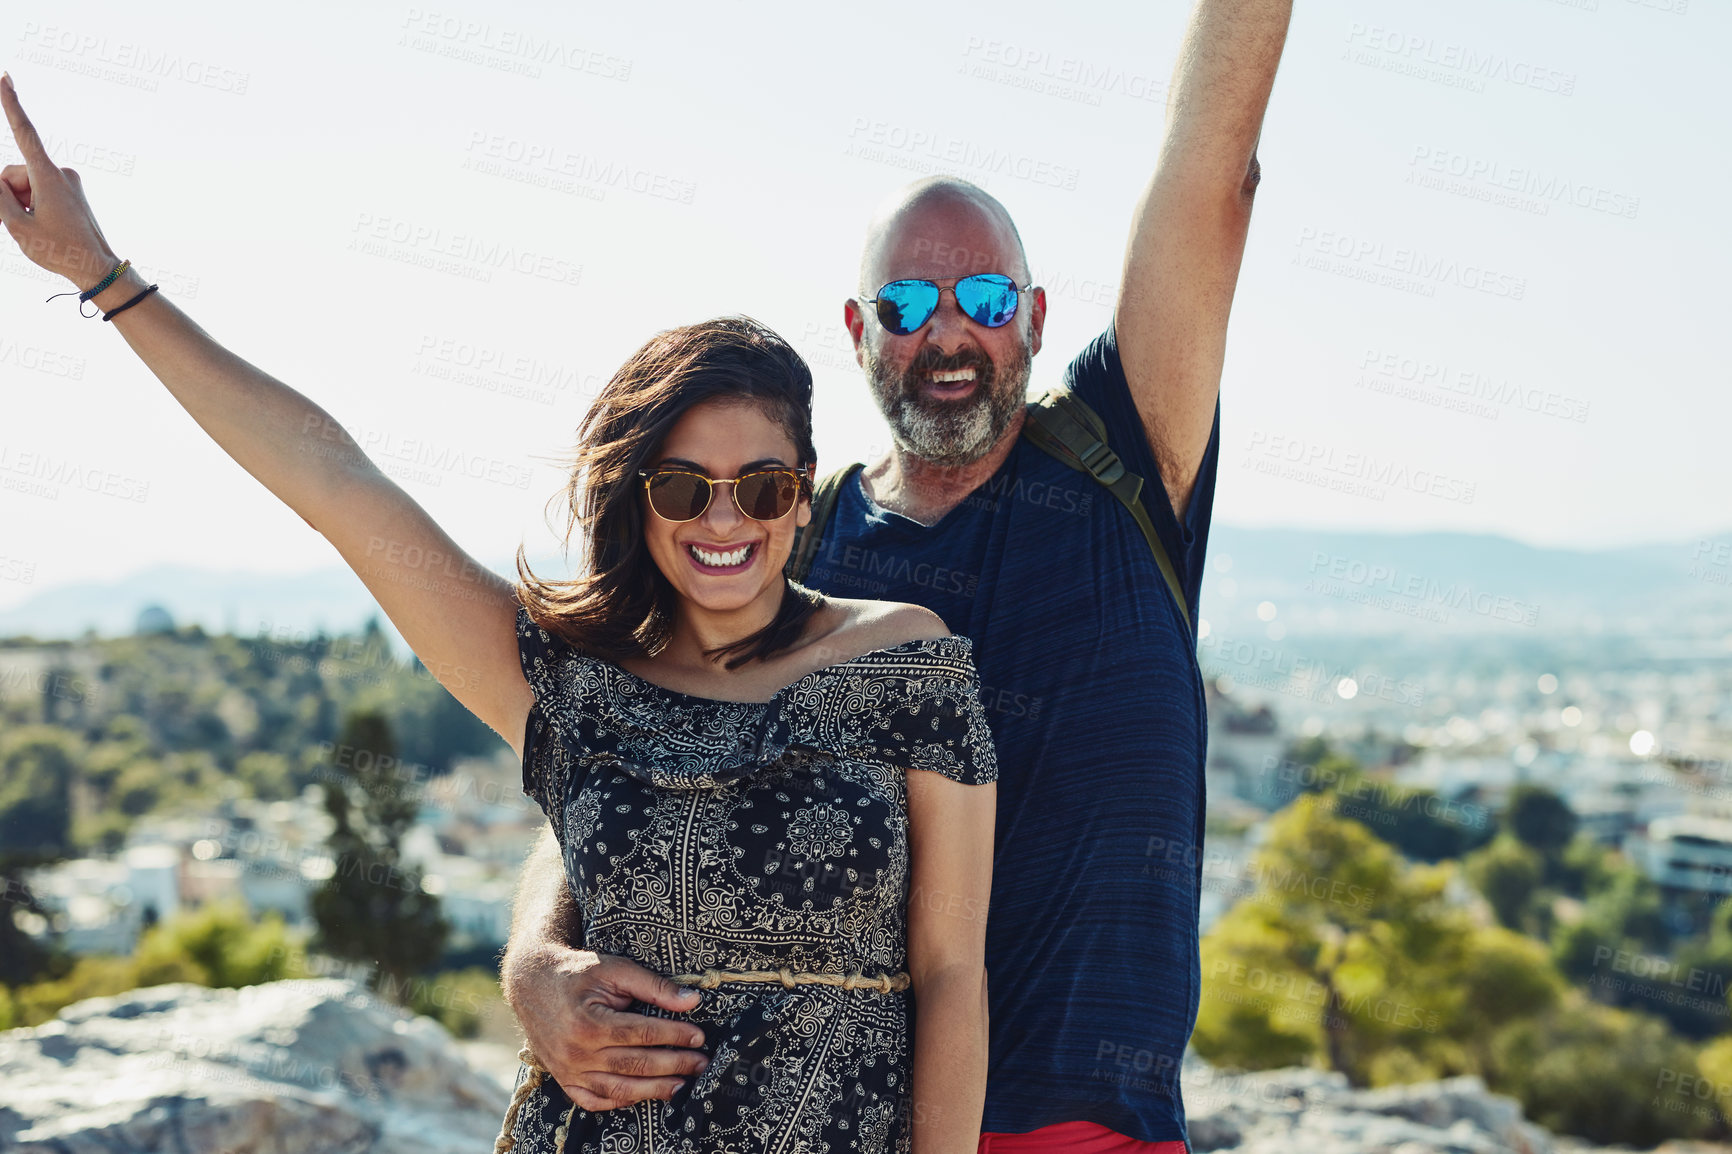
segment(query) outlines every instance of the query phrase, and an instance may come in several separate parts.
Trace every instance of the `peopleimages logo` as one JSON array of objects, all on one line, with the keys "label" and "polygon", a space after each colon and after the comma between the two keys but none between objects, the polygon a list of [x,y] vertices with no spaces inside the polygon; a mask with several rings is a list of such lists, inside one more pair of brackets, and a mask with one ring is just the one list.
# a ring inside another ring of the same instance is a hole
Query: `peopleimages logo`
[{"label": "peopleimages logo", "polygon": [[0,366],[12,366],[72,380],[83,380],[86,364],[84,358],[45,349],[39,346],[26,344],[0,337]]},{"label": "peopleimages logo", "polygon": [[1487,190],[1531,198],[1544,216],[1552,203],[1558,203],[1617,217],[1636,219],[1641,199],[1587,182],[1576,181],[1529,166],[1507,164],[1500,160],[1427,145],[1417,145],[1410,158],[1409,182],[1425,175],[1454,178],[1467,184],[1483,186]]},{"label": "peopleimages logo", "polygon": [[41,452],[19,451],[0,444],[0,489],[57,500],[62,486],[141,503],[148,497],[150,483],[104,469],[82,465],[72,460]]},{"label": "peopleimages logo", "polygon": [[1312,472],[1319,476],[1333,476],[1368,487],[1381,500],[1380,487],[1403,490],[1466,504],[1472,504],[1476,495],[1476,483],[1430,470],[1413,468],[1390,459],[1356,451],[1340,451],[1334,447],[1300,438],[1254,430],[1250,440],[1247,464],[1260,461],[1271,467],[1259,467],[1258,471],[1285,475],[1280,466],[1288,466],[1301,472],[1294,479],[1305,479],[1304,474]]},{"label": "peopleimages logo", "polygon": [[[1529,625],[1536,623],[1538,608],[1536,604],[1508,595],[1475,588],[1468,582],[1452,580],[1446,581],[1416,573],[1403,572],[1399,567],[1313,550],[1309,571],[1313,577],[1354,586],[1370,592],[1381,592],[1445,609],[1463,610],[1494,619]],[[1306,583],[1308,589],[1318,586],[1316,591],[1329,593],[1327,586],[1315,581]]]},{"label": "peopleimages logo", "polygon": [[575,285],[581,280],[582,264],[469,233],[447,233],[444,229],[404,219],[359,212],[347,247],[352,250],[466,276],[483,281],[491,280],[491,270],[504,269],[562,284]]},{"label": "peopleimages logo", "polygon": [[425,52],[494,67],[509,65],[506,69],[539,78],[543,65],[610,80],[629,81],[634,61],[529,30],[468,19],[454,14],[409,7],[401,25],[403,32],[398,44]]},{"label": "peopleimages logo", "polygon": [[969,35],[962,54],[966,62],[959,71],[966,75],[1094,106],[1102,104],[1102,93],[1113,93],[1130,99],[1165,105],[1168,93],[1164,75],[1141,73],[1072,56],[1061,55],[1044,48],[1032,48],[998,40]]},{"label": "peopleimages logo", "polygon": [[538,177],[563,178],[600,189],[619,188],[649,197],[690,205],[695,195],[696,182],[642,168],[625,162],[573,151],[553,142],[526,140],[477,130],[470,133],[464,166],[485,173],[502,174],[507,166]]},{"label": "peopleimages logo", "polygon": [[[1339,231],[1302,226],[1293,263],[1352,276],[1348,270],[1357,266],[1367,280],[1376,280],[1378,272],[1400,279],[1392,284],[1402,288],[1410,280],[1414,287],[1432,290],[1420,295],[1433,295],[1435,285],[1452,286],[1514,301],[1524,300],[1527,286],[1526,278],[1478,264],[1432,254],[1413,247],[1387,244],[1383,241]],[[1325,267],[1313,262],[1329,260],[1343,263]]]},{"label": "peopleimages logo", "polygon": [[1377,382],[1410,387],[1437,395],[1454,394],[1463,404],[1496,418],[1500,411],[1519,409],[1528,413],[1580,423],[1587,422],[1591,402],[1554,391],[1523,385],[1508,378],[1469,368],[1456,368],[1439,359],[1412,356],[1377,348],[1367,348],[1361,358],[1361,384],[1380,392]]},{"label": "peopleimages logo", "polygon": [[[117,80],[147,91],[157,91],[157,80],[170,79],[235,95],[246,94],[251,74],[190,57],[177,51],[159,50],[132,42],[26,20],[20,39],[31,62],[102,79]],[[44,58],[42,53],[59,53],[59,57]]]},{"label": "peopleimages logo", "polygon": [[1503,53],[1445,41],[1432,36],[1354,21],[1349,23],[1347,40],[1352,49],[1361,50],[1351,58],[1357,63],[1369,64],[1430,79],[1454,78],[1476,91],[1483,91],[1487,81],[1496,81],[1558,95],[1574,95],[1576,74],[1522,60]]},{"label": "peopleimages logo", "polygon": [[912,162],[904,167],[935,166],[969,172],[974,175],[1001,176],[1074,192],[1081,170],[1000,147],[991,147],[924,127],[910,128],[904,125],[865,117],[854,117],[844,154],[894,164],[898,156]]}]

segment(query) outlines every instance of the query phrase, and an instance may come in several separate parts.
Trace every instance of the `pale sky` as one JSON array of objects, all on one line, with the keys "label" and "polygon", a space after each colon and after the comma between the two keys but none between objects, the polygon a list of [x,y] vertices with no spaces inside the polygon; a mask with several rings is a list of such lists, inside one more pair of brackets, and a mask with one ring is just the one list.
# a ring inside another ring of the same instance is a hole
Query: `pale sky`
[{"label": "pale sky", "polygon": [[[218,340],[335,413],[477,559],[552,548],[543,505],[564,483],[556,467],[595,388],[654,331],[723,313],[750,313],[794,340],[814,365],[820,469],[880,454],[887,440],[840,323],[870,208],[901,183],[931,170],[968,175],[1005,201],[1049,295],[1048,336],[1034,375],[1041,388],[1107,323],[1134,201],[1151,169],[1186,4],[884,7],[726,2],[637,5],[307,3],[284,8],[198,3],[22,3],[0,16],[0,58],[59,162],[78,168],[107,238]],[[1732,42],[1732,7],[1721,0],[1300,0],[1259,149],[1264,173],[1229,335],[1217,520],[1235,525],[1494,532],[1542,545],[1623,545],[1732,535],[1725,464],[1732,376],[1711,333],[1728,331],[1724,54]],[[336,553],[208,440],[106,324],[77,316],[76,301],[0,241],[0,607],[56,585],[168,563],[286,573],[330,566]]]}]

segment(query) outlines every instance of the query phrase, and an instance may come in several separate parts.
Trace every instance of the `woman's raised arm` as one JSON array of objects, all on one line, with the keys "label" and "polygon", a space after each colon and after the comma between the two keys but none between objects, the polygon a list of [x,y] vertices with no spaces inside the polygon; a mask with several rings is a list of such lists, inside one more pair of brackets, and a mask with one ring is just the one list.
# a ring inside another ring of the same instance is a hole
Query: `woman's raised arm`
[{"label": "woman's raised arm", "polygon": [[[337,421],[306,397],[225,349],[159,292],[141,299],[110,322],[188,413],[234,460],[324,536],[356,572],[424,665],[458,700],[504,737],[519,755],[531,694],[518,662],[515,634],[516,599],[510,582],[472,561],[413,499],[374,465]],[[54,166],[7,77],[0,80],[0,102],[25,163],[0,169],[0,221],[28,259],[85,291],[100,283],[121,262],[98,228],[75,171]],[[131,300],[149,285],[130,268],[91,300],[107,312]]]}]

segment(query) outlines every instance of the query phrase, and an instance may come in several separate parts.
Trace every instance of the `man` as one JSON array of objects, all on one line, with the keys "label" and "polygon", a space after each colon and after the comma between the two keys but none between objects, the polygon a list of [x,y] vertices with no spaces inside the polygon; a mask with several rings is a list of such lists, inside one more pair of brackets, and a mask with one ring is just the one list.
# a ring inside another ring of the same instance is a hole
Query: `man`
[{"label": "man", "polygon": [[[1113,325],[1069,365],[1065,383],[1106,421],[1110,447],[1144,482],[1143,501],[1180,581],[1186,608],[1181,611],[1133,517],[1107,491],[1021,436],[1031,357],[1040,350],[1046,307],[1009,216],[996,200],[968,183],[939,177],[903,189],[870,223],[858,294],[844,309],[859,361],[892,430],[894,448],[843,487],[805,583],[824,592],[922,603],[974,642],[1001,771],[989,938],[991,1050],[982,1150],[1184,1150],[1185,1128],[1177,1071],[1197,1013],[1205,713],[1193,638],[1218,455],[1218,393],[1228,318],[1259,174],[1254,151],[1290,16],[1291,0],[1199,0],[1180,51],[1157,168],[1136,210]],[[705,1064],[684,1024],[628,1011],[635,1001],[678,1012],[697,998],[627,961],[578,951],[558,851],[547,835],[528,864],[502,981],[536,1054],[580,1106],[599,1110],[666,1093]],[[980,272],[1007,274],[1019,290],[1010,322],[991,328],[958,307],[956,280]],[[882,286],[912,278],[937,284],[937,309],[904,316]]]}]

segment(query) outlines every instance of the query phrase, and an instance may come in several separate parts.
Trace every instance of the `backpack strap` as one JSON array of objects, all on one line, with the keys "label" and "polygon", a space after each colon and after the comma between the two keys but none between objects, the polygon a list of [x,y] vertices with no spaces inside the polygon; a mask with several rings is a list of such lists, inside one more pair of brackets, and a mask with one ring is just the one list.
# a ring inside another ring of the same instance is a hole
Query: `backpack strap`
[{"label": "backpack strap", "polygon": [[824,476],[815,487],[812,499],[812,518],[807,525],[796,530],[794,545],[785,569],[785,574],[796,583],[803,583],[809,571],[819,543],[837,504],[842,488],[864,464],[856,461]]},{"label": "backpack strap", "polygon": [[1148,542],[1159,569],[1179,609],[1182,621],[1190,628],[1189,608],[1179,579],[1140,496],[1145,480],[1129,470],[1108,444],[1104,420],[1070,390],[1056,386],[1028,405],[1022,433],[1036,446],[1068,466],[1089,474],[1127,508]]}]

